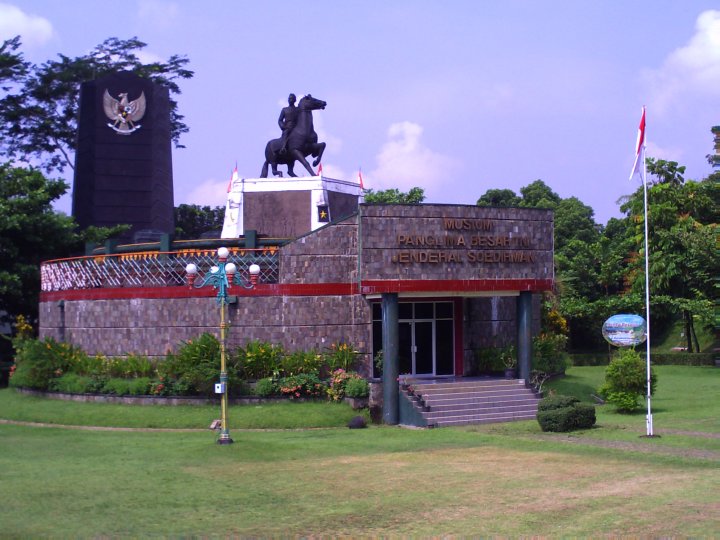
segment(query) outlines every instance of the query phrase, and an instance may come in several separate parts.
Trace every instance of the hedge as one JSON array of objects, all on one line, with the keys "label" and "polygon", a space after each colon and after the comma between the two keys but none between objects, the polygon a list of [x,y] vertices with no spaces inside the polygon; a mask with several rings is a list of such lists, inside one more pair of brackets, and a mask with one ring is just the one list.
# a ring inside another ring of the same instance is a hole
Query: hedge
[{"label": "hedge", "polygon": [[[715,361],[713,353],[693,353],[681,352],[665,353],[651,352],[651,362],[655,365],[661,365],[710,366],[715,365]],[[609,364],[609,357],[607,353],[571,353],[570,356],[573,366],[605,366]]]}]

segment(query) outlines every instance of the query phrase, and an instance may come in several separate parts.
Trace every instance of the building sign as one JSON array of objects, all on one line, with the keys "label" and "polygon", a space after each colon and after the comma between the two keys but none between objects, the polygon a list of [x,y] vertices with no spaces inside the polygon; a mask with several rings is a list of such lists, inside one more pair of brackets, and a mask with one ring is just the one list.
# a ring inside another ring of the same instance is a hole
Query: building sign
[{"label": "building sign", "polygon": [[363,257],[367,272],[362,277],[382,279],[547,279],[552,278],[553,227],[552,212],[547,210],[511,208],[453,207],[442,205],[423,205],[413,209],[407,206],[367,207],[363,210],[363,228],[374,231],[362,238]]},{"label": "building sign", "polygon": [[602,336],[611,344],[617,346],[634,346],[643,343],[646,339],[647,328],[645,320],[641,316],[632,314],[617,314],[607,319],[602,327]]},{"label": "building sign", "polygon": [[[391,258],[392,262],[401,264],[420,263],[475,263],[479,264],[500,263],[535,263],[535,254],[523,248],[532,248],[530,237],[509,233],[502,233],[495,231],[495,221],[488,219],[467,219],[439,218],[437,224],[443,231],[443,235],[421,234],[412,235],[402,234],[396,235],[396,241],[400,251]],[[404,250],[401,248],[414,248]]]}]

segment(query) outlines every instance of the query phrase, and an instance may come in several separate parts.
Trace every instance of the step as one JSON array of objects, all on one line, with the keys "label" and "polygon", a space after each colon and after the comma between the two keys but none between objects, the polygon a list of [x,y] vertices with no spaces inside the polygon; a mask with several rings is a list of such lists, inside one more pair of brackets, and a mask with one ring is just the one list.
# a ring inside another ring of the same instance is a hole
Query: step
[{"label": "step", "polygon": [[428,427],[445,427],[465,425],[476,425],[517,421],[535,420],[535,415],[519,416],[504,416],[500,415],[495,417],[482,419],[467,417],[461,417],[452,420],[444,419],[441,421],[428,423]]},{"label": "step", "polygon": [[490,379],[486,380],[462,381],[451,382],[411,383],[416,396],[420,397],[428,410],[424,409],[420,402],[407,392],[403,392],[410,400],[430,427],[439,427],[457,425],[483,424],[535,419],[540,398],[534,391],[526,386],[524,380],[506,379]]},{"label": "step", "polygon": [[430,405],[432,411],[446,411],[451,410],[456,411],[471,410],[492,410],[505,407],[527,407],[537,409],[537,400],[528,399],[526,400],[510,400],[493,402],[484,404],[480,407],[471,403],[447,403],[439,405]]},{"label": "step", "polygon": [[485,401],[497,398],[502,398],[506,396],[522,396],[526,397],[537,396],[534,392],[529,389],[524,388],[520,388],[515,390],[501,390],[478,392],[457,393],[415,394],[425,401],[431,401],[454,400],[456,399],[468,401],[472,400]]},{"label": "step", "polygon": [[509,379],[499,379],[497,380],[481,381],[450,383],[426,383],[410,384],[414,392],[421,393],[452,392],[458,393],[468,391],[481,391],[485,389],[512,388],[526,388],[525,384],[523,380]]}]

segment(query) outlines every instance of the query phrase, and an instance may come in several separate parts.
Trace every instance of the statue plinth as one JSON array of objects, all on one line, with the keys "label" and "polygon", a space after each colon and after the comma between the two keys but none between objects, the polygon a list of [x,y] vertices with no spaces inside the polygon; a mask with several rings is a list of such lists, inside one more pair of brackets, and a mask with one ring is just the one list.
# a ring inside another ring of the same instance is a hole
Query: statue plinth
[{"label": "statue plinth", "polygon": [[236,238],[243,235],[245,230],[255,230],[260,234],[276,238],[294,238],[308,233],[330,222],[352,214],[357,210],[362,190],[358,183],[318,176],[275,179],[259,178],[233,180],[231,190],[228,194],[222,238]]}]

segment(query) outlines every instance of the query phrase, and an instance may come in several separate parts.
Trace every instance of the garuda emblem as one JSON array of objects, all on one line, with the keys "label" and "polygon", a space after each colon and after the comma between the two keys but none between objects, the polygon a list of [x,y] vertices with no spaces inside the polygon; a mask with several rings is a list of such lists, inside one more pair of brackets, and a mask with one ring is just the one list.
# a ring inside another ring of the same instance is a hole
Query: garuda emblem
[{"label": "garuda emblem", "polygon": [[139,129],[141,125],[136,123],[143,118],[146,108],[146,100],[143,91],[140,97],[132,101],[128,101],[128,93],[122,93],[118,94],[119,100],[112,97],[106,88],[103,98],[103,106],[106,116],[113,122],[106,124],[120,135],[128,135]]}]

